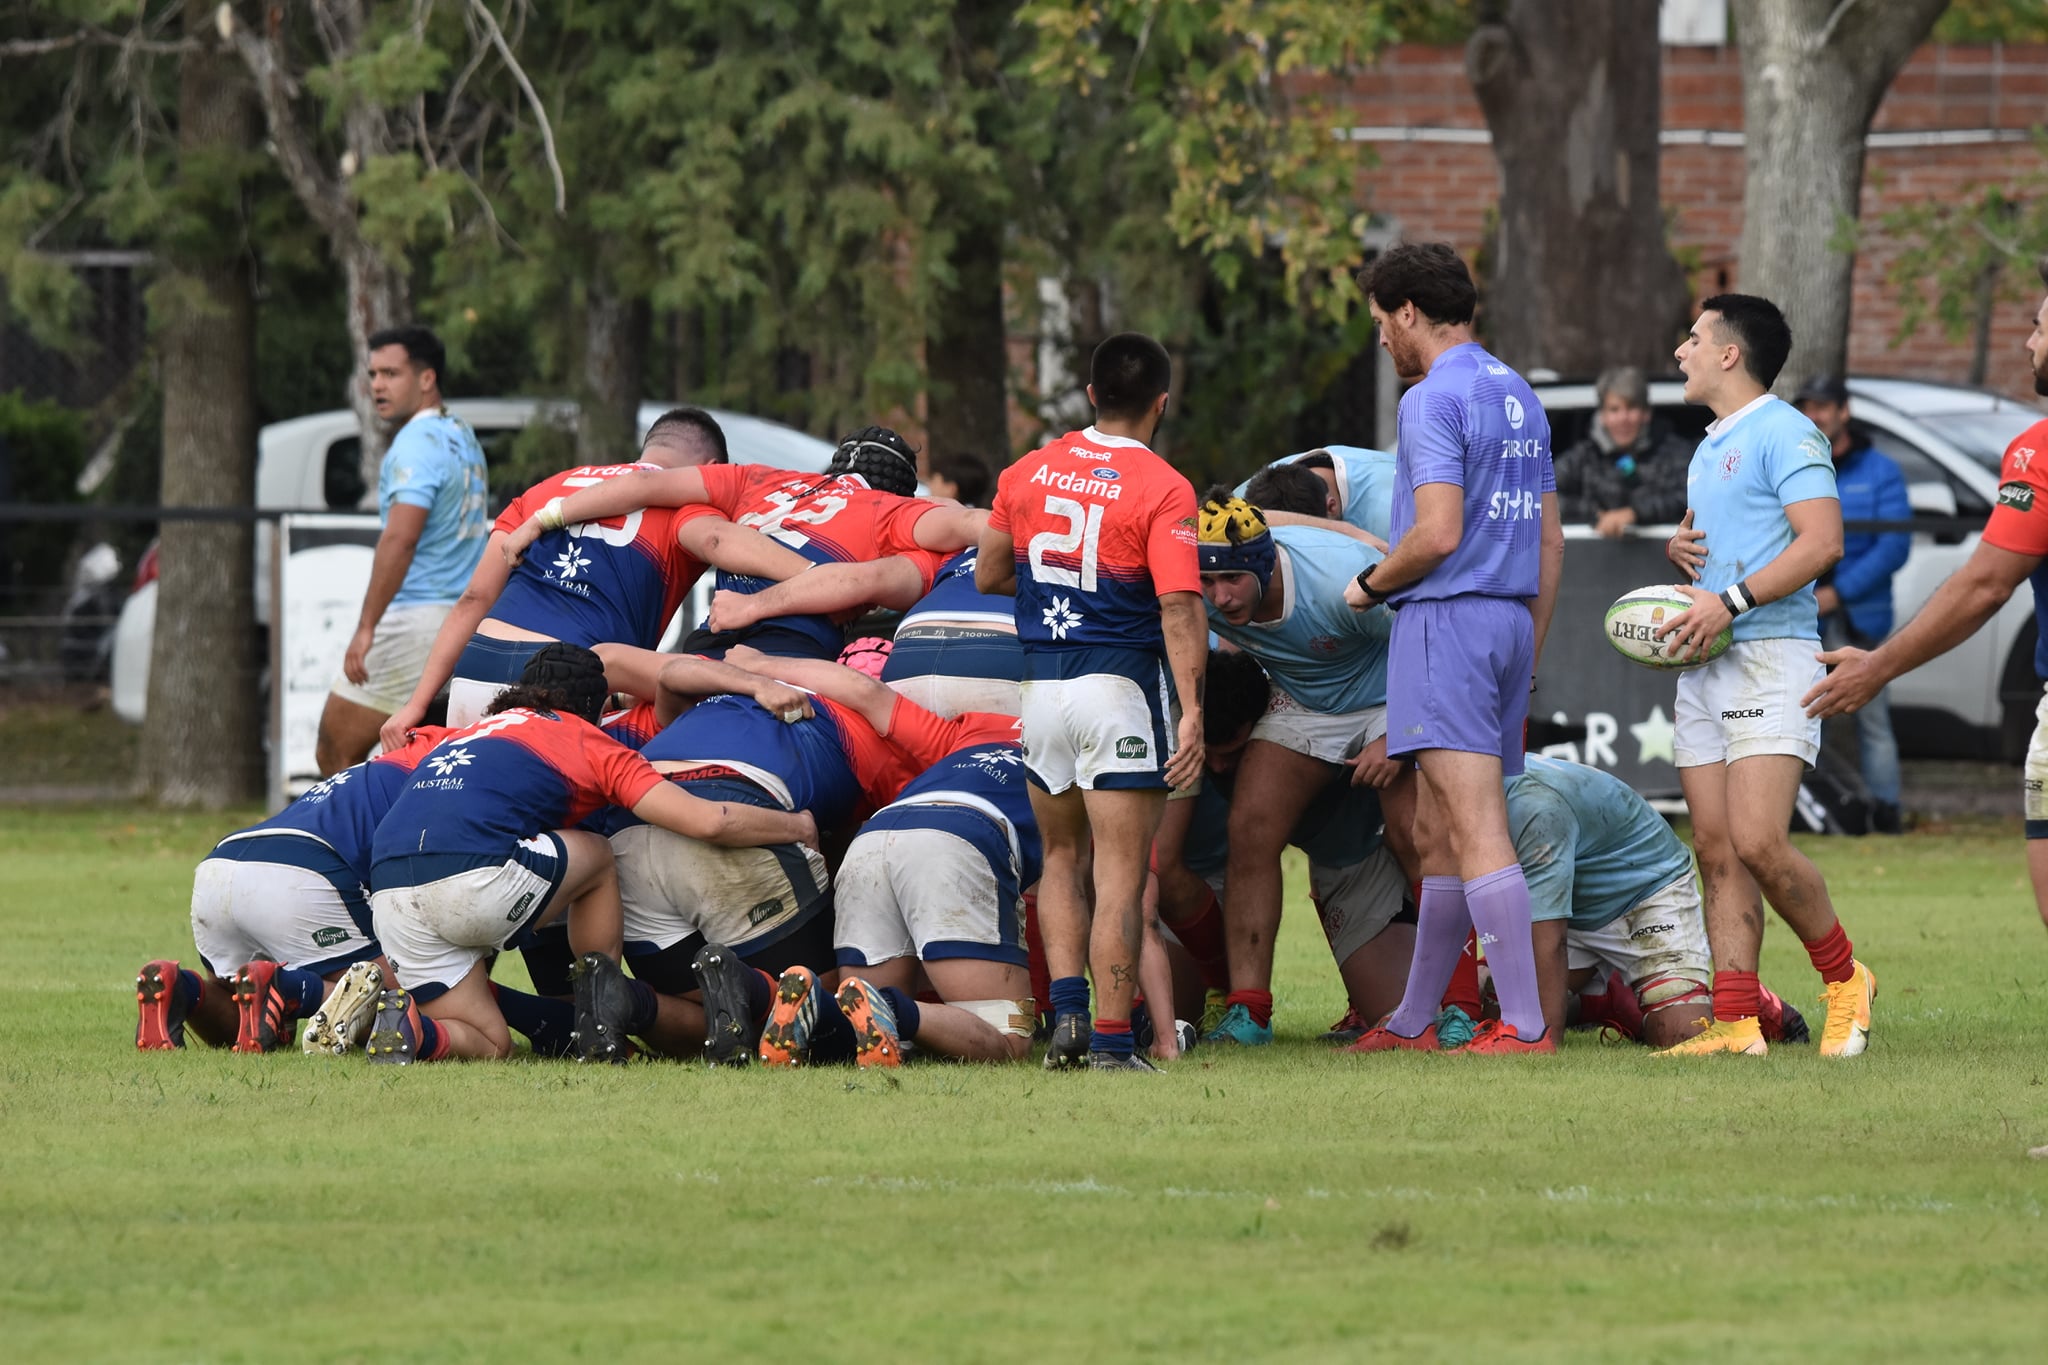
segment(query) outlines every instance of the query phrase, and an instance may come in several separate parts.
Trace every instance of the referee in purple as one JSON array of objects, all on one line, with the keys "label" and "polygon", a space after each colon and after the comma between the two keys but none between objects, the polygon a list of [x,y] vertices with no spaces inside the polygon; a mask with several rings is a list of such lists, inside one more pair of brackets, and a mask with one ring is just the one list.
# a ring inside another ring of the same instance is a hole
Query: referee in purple
[{"label": "referee in purple", "polygon": [[1384,601],[1395,607],[1388,668],[1387,753],[1413,756],[1417,770],[1416,833],[1423,875],[1413,962],[1401,1006],[1351,1051],[1440,1050],[1435,1023],[1441,998],[1474,926],[1496,985],[1502,1017],[1483,1026],[1465,1050],[1484,1053],[1555,1052],[1555,1040],[1545,1033],[1532,946],[1529,892],[1508,830],[1503,779],[1522,772],[1528,698],[1562,570],[1564,543],[1557,507],[1548,420],[1527,382],[1472,340],[1476,290],[1464,263],[1449,245],[1403,243],[1380,255],[1360,276],[1382,344],[1407,390],[1400,403],[1390,554],[1346,588],[1347,602],[1359,609]]}]

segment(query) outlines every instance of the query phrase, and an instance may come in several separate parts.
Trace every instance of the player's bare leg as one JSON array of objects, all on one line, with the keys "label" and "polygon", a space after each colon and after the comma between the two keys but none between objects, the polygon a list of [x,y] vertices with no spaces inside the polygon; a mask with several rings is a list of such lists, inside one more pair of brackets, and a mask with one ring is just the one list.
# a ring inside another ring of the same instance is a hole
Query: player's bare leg
[{"label": "player's bare leg", "polygon": [[378,749],[380,729],[389,716],[383,712],[330,693],[326,698],[316,736],[316,763],[323,778],[363,761]]},{"label": "player's bare leg", "polygon": [[500,1060],[511,1056],[513,1047],[510,1030],[496,1004],[489,985],[488,965],[480,961],[452,988],[434,1000],[418,1005],[419,1013],[433,1021],[445,1045],[438,1056]]},{"label": "player's bare leg", "polygon": [[1415,945],[1415,926],[1406,922],[1389,925],[1365,945],[1353,951],[1338,967],[1349,1002],[1359,1019],[1369,1023],[1384,1017],[1397,1007],[1404,992]]},{"label": "player's bare leg", "polygon": [[1218,1040],[1257,1045],[1271,1040],[1271,987],[1275,940],[1282,913],[1281,853],[1302,813],[1328,786],[1336,767],[1269,741],[1254,739],[1245,745],[1236,775],[1229,815],[1229,853],[1223,902],[1231,991],[1226,1015],[1211,1036]]},{"label": "player's bare leg", "polygon": [[1038,926],[1050,978],[1054,982],[1053,997],[1040,1004],[1053,1018],[1053,1038],[1045,1060],[1048,1068],[1085,1065],[1090,1016],[1085,985],[1078,989],[1079,999],[1062,998],[1063,982],[1081,981],[1087,969],[1090,920],[1086,882],[1090,830],[1081,790],[1072,787],[1054,796],[1033,785],[1028,795],[1042,839],[1043,861],[1037,896]]},{"label": "player's bare leg", "polygon": [[2037,910],[2045,926],[2048,926],[2048,839],[2027,840],[2027,864],[2037,906]]},{"label": "player's bare leg", "polygon": [[1763,931],[1763,910],[1761,889],[1736,850],[1731,826],[1729,768],[1719,762],[1679,769],[1682,792],[1692,819],[1695,855],[1700,869],[1706,931],[1714,965],[1713,1022],[1675,1050],[1682,1056],[1711,1050],[1761,1055],[1767,1050],[1760,1027],[1761,995],[1756,971]]},{"label": "player's bare leg", "polygon": [[1097,1027],[1128,1023],[1137,987],[1137,973],[1142,934],[1142,901],[1151,844],[1164,810],[1166,795],[1164,790],[1095,790],[1082,793],[1093,841],[1095,909],[1089,937],[1089,962],[1094,982]]},{"label": "player's bare leg", "polygon": [[[907,1028],[900,1036],[915,1041],[919,1048],[941,1055],[975,1062],[1009,1062],[1021,1059],[1029,1052],[1028,1020],[1018,1017],[1022,1033],[1001,1030],[982,1015],[956,1005],[918,1002],[915,1028]],[[947,1002],[1022,1002],[1031,990],[1029,973],[1026,967],[995,961],[960,958],[923,963],[923,970],[933,989]],[[857,970],[857,974],[872,987],[912,994],[919,962],[905,956]]]}]

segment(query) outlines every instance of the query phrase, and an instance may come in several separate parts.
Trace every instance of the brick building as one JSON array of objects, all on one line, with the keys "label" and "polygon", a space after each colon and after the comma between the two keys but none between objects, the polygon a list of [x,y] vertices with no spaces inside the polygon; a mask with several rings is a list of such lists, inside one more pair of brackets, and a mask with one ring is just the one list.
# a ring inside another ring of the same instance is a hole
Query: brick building
[{"label": "brick building", "polygon": [[[1964,382],[1969,378],[1974,344],[1968,336],[1953,342],[1930,322],[1902,345],[1893,345],[1902,313],[1884,273],[1891,256],[1878,223],[1884,213],[1906,203],[1961,196],[1973,187],[2014,183],[2041,164],[2032,131],[2048,123],[2048,47],[1930,47],[1917,52],[1880,105],[1869,142],[1861,209],[1863,246],[1857,259],[1849,352],[1851,371]],[[1469,255],[1479,247],[1499,191],[1499,175],[1482,114],[1466,79],[1462,49],[1398,45],[1349,84],[1354,140],[1372,148],[1379,164],[1360,168],[1361,201],[1411,238],[1448,240]],[[1739,241],[1744,189],[1742,83],[1738,51],[1725,47],[1663,47],[1661,196],[1674,225],[1674,248],[1696,256],[1695,297],[1740,285]],[[2030,397],[2023,346],[2039,287],[2030,275],[2020,285],[2029,302],[1997,305],[1990,333],[1985,386]]]}]

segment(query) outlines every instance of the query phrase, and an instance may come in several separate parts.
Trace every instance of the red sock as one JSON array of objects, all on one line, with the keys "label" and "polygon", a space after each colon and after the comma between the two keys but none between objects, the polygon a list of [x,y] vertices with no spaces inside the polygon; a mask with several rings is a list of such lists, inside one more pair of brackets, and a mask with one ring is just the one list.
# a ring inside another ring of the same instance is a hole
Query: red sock
[{"label": "red sock", "polygon": [[1611,973],[1600,992],[1580,991],[1580,1022],[1591,1025],[1611,1025],[1633,1039],[1640,1040],[1643,1036],[1644,1016],[1634,990],[1615,973]]},{"label": "red sock", "polygon": [[1716,969],[1714,973],[1713,984],[1714,1018],[1718,1021],[1731,1021],[1759,1016],[1761,1009],[1761,988],[1758,973]]},{"label": "red sock", "polygon": [[1441,1002],[1443,1007],[1457,1006],[1476,1021],[1483,1016],[1478,974],[1477,940],[1475,931],[1460,955]]},{"label": "red sock", "polygon": [[1273,1006],[1273,997],[1270,991],[1258,990],[1232,990],[1226,998],[1226,1006],[1243,1005],[1255,1023],[1263,1027],[1270,1026]]},{"label": "red sock", "polygon": [[1825,982],[1832,984],[1849,980],[1853,974],[1853,947],[1838,920],[1828,934],[1804,945],[1812,963]]},{"label": "red sock", "polygon": [[1051,979],[1040,929],[1036,893],[1028,892],[1023,895],[1024,909],[1024,935],[1028,958],[1028,968],[1036,1010],[1043,1013],[1051,1008]]},{"label": "red sock", "polygon": [[446,1058],[450,1048],[450,1040],[445,1032],[431,1019],[421,1016],[419,1046],[416,1061],[429,1062]]},{"label": "red sock", "polygon": [[1186,921],[1169,925],[1174,935],[1196,960],[1206,988],[1227,989],[1230,984],[1222,918],[1218,902],[1212,890],[1208,895],[1202,909],[1192,918]]}]

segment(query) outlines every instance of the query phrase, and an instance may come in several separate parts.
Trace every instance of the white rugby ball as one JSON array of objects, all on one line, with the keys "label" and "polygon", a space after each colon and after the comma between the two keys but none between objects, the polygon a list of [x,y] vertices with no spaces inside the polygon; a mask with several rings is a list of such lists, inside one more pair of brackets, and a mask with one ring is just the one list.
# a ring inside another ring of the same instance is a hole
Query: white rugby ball
[{"label": "white rugby ball", "polygon": [[1677,640],[1675,636],[1659,639],[1656,633],[1666,622],[1692,606],[1690,599],[1675,585],[1655,585],[1639,588],[1621,596],[1605,611],[1604,628],[1607,640],[1616,651],[1634,663],[1659,670],[1678,671],[1699,667],[1726,652],[1732,642],[1732,627],[1722,631],[1702,657],[1679,658],[1670,653]]}]

